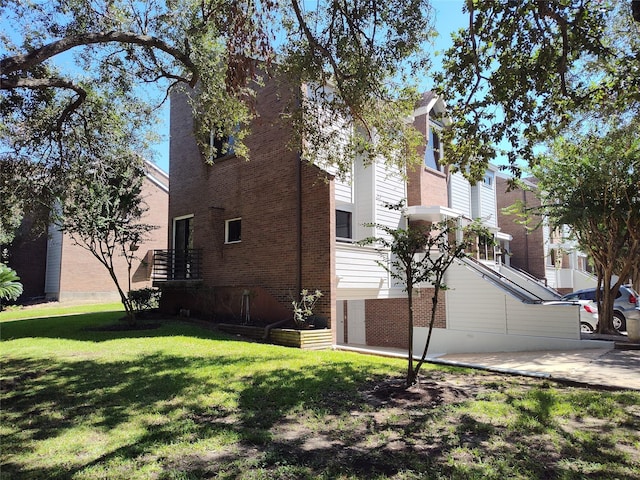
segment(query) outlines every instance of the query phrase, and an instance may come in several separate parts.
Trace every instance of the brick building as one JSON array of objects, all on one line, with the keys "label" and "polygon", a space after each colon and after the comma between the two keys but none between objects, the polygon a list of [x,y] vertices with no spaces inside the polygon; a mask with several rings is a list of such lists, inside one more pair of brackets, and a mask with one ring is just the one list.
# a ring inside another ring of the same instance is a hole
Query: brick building
[{"label": "brick building", "polygon": [[527,225],[523,225],[515,214],[505,213],[503,209],[519,202],[528,209],[534,209],[540,206],[540,201],[535,192],[536,187],[535,179],[524,179],[525,188],[509,188],[509,178],[497,177],[497,199],[500,225],[504,231],[512,235],[513,239],[510,246],[511,265],[521,269],[541,280],[561,294],[565,294],[579,289],[595,287],[596,281],[586,254],[582,252],[570,233],[570,229],[566,227],[552,230],[544,219],[534,215]]},{"label": "brick building", "polygon": [[521,202],[528,207],[534,208],[540,205],[539,200],[532,191],[520,188],[510,189],[508,179],[499,175],[496,179],[497,189],[497,200],[499,221],[501,228],[512,236],[510,244],[510,262],[513,267],[524,270],[539,279],[544,280],[546,275],[546,262],[544,248],[544,236],[542,228],[532,229],[531,227],[540,223],[539,217],[534,217],[530,225],[523,225],[516,215],[505,213],[504,209],[513,205],[517,202]]},{"label": "brick building", "polygon": [[[19,236],[8,249],[9,253],[9,265],[19,274],[25,290],[17,302],[26,302],[39,299],[56,300],[63,302],[90,302],[119,301],[120,299],[113,281],[105,267],[87,250],[75,244],[71,238],[52,225],[49,229],[48,235],[42,235],[36,238],[29,236]],[[146,162],[147,174],[144,184],[142,195],[149,208],[141,221],[159,227],[150,233],[146,241],[138,247],[138,258],[134,263],[132,271],[132,290],[151,286],[152,254],[153,250],[166,248],[169,180],[168,175],[152,163]],[[114,264],[119,280],[126,289],[127,281],[127,268],[125,259],[116,257]]]},{"label": "brick building", "polygon": [[[472,186],[459,174],[451,174],[442,160],[444,154],[438,133],[446,121],[444,101],[427,92],[414,113],[413,124],[425,137],[419,153],[425,161],[405,174],[378,161],[367,165],[356,159],[345,178],[338,177],[329,165],[322,169],[306,162],[301,149],[290,149],[293,130],[282,115],[291,95],[303,94],[304,88],[282,88],[270,80],[256,93],[256,114],[245,142],[250,150],[250,160],[238,157],[232,152],[206,164],[194,138],[192,112],[184,93],[173,92],[171,99],[170,154],[169,249],[156,259],[156,284],[162,288],[162,309],[167,312],[188,314],[217,321],[230,321],[266,325],[292,318],[291,302],[302,289],[321,290],[324,294],[313,313],[325,318],[334,335],[334,343],[400,348],[407,348],[407,298],[402,285],[395,282],[379,262],[389,259],[374,248],[358,244],[361,239],[385,235],[376,225],[396,228],[408,222],[436,222],[447,218],[480,219],[507,250],[510,236],[499,231],[497,216],[495,170],[489,170],[484,181]],[[476,261],[469,260],[451,270],[452,288],[440,294],[433,343],[438,351],[495,351],[502,348],[517,349],[554,348],[548,337],[555,334],[563,338],[558,345],[579,337],[578,324],[569,311],[560,309],[540,316],[540,296],[550,293],[537,284],[538,295],[517,286],[508,286],[497,270],[503,258],[494,249]],[[434,290],[427,285],[416,290],[414,350],[423,348]],[[402,199],[408,199],[407,214],[385,208],[384,203],[396,203]]]}]

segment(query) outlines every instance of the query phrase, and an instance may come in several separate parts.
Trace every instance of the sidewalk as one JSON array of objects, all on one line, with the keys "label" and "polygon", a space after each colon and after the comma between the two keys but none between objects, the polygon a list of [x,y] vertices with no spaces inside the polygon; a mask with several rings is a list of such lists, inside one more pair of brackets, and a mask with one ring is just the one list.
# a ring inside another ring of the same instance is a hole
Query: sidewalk
[{"label": "sidewalk", "polygon": [[[600,388],[640,390],[640,350],[629,350],[609,348],[610,343],[603,342],[607,347],[603,348],[563,351],[509,352],[466,354],[447,354],[427,357],[427,362],[482,369],[500,373],[539,377],[571,382]],[[353,347],[344,345],[337,348],[341,349],[387,356],[406,357],[406,352],[399,349],[391,349],[368,347]]]}]

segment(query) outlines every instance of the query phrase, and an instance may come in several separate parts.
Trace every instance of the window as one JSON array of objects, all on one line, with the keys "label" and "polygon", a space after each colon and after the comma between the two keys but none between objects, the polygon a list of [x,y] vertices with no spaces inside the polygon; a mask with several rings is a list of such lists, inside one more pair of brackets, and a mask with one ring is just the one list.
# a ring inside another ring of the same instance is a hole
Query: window
[{"label": "window", "polygon": [[487,172],[483,178],[483,184],[486,186],[491,187],[493,184],[494,179],[494,175],[493,172]]},{"label": "window", "polygon": [[218,134],[212,129],[210,132],[209,144],[210,150],[210,160],[212,161],[229,156],[234,154],[233,144],[234,146],[234,138],[232,135],[228,136],[222,136]]},{"label": "window", "polygon": [[437,122],[430,122],[429,127],[429,138],[425,153],[425,165],[428,167],[438,171],[443,170],[440,162],[442,157],[442,147],[440,139],[439,130],[441,127]]},{"label": "window", "polygon": [[172,280],[189,279],[197,272],[193,260],[193,234],[194,228],[193,215],[174,218],[174,240],[173,245],[174,249],[173,254],[167,257],[167,277]]},{"label": "window", "polygon": [[336,237],[339,239],[352,239],[352,213],[347,211],[341,210],[336,210]]},{"label": "window", "polygon": [[241,218],[236,218],[234,219],[226,220],[225,225],[225,243],[237,243],[241,241]]},{"label": "window", "polygon": [[182,217],[178,217],[174,219],[174,249],[178,251],[185,251],[193,248],[193,215]]}]

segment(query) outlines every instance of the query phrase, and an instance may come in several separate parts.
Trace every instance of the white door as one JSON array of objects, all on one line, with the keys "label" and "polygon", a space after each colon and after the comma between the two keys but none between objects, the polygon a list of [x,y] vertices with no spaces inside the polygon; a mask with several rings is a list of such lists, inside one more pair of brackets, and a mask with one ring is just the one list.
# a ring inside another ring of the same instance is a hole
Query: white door
[{"label": "white door", "polygon": [[351,300],[347,302],[347,339],[349,344],[362,345],[366,345],[365,314],[365,300]]}]

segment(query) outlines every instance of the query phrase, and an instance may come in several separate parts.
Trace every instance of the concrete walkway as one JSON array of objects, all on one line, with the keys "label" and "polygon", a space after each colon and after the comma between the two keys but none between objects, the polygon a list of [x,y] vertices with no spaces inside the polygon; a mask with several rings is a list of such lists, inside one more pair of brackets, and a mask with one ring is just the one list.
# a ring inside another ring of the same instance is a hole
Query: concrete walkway
[{"label": "concrete walkway", "polygon": [[[615,349],[612,342],[603,342],[603,348],[563,351],[506,352],[494,353],[460,354],[450,354],[427,356],[428,361],[434,363],[483,369],[503,373],[538,377],[570,382],[598,388],[640,390],[640,349]],[[406,357],[406,352],[399,349],[392,349],[365,347],[340,346],[336,348],[364,353],[398,357]]]},{"label": "concrete walkway", "polygon": [[629,389],[640,390],[640,350],[625,350],[609,348],[597,349],[577,350],[564,352],[556,351],[522,352],[493,353],[485,354],[452,354],[439,357],[433,361],[449,364],[472,366],[498,371],[550,378],[557,380],[574,382],[590,386],[617,389]]}]

